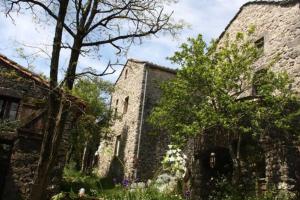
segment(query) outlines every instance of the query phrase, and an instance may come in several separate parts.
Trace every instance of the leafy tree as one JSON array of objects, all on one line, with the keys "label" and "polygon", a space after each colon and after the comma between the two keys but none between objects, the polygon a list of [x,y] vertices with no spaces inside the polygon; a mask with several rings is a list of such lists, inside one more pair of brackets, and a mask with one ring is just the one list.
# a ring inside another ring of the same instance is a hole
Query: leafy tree
[{"label": "leafy tree", "polygon": [[111,113],[109,108],[107,99],[112,91],[113,87],[111,83],[104,81],[99,78],[95,77],[91,79],[85,78],[79,79],[76,83],[74,87],[73,94],[79,97],[84,100],[87,106],[83,115],[79,119],[71,135],[72,142],[68,156],[68,162],[72,158],[73,161],[75,161],[77,168],[80,164],[82,173],[90,173],[93,166],[94,159],[94,154],[97,149],[99,145],[100,139],[105,136],[108,131],[111,120]]},{"label": "leafy tree", "polygon": [[158,128],[162,129],[171,134],[174,143],[183,145],[188,138],[208,134],[231,134],[231,136],[238,136],[238,142],[232,156],[236,168],[240,173],[240,157],[241,139],[243,135],[248,134],[259,137],[276,131],[280,133],[298,134],[300,125],[300,111],[299,100],[296,95],[290,88],[292,81],[288,76],[286,72],[274,72],[271,68],[276,58],[265,66],[261,66],[264,70],[255,73],[254,64],[261,54],[261,50],[256,48],[255,44],[251,41],[251,36],[254,30],[250,30],[247,34],[239,33],[233,38],[225,37],[223,41],[213,42],[209,46],[204,42],[201,35],[196,38],[191,38],[181,46],[181,51],[176,52],[170,59],[182,67],[179,71],[176,78],[162,85],[163,95],[158,106],[153,111],[149,119],[152,124]]},{"label": "leafy tree", "polygon": [[[45,22],[55,22],[55,29],[52,46],[52,54],[50,57],[50,84],[48,103],[48,112],[47,125],[44,135],[39,162],[30,194],[30,200],[37,200],[43,199],[49,180],[49,175],[54,166],[66,121],[69,116],[70,104],[66,102],[66,97],[61,88],[62,86],[66,90],[72,90],[76,77],[88,74],[100,76],[106,75],[114,72],[110,72],[111,65],[109,64],[103,72],[98,73],[88,70],[81,73],[77,73],[77,67],[80,55],[89,55],[93,52],[99,55],[99,51],[103,45],[107,45],[117,50],[116,54],[126,51],[134,42],[140,42],[145,37],[153,35],[164,31],[170,33],[174,33],[183,26],[179,24],[172,23],[171,13],[166,12],[164,8],[166,2],[172,2],[172,0],[117,0],[113,1],[105,0],[38,0],[3,0],[1,4],[5,6],[8,17],[14,11],[23,13],[19,11],[26,10],[32,11],[35,20]],[[59,84],[58,74],[62,48],[70,49],[70,56],[68,60],[68,64],[63,81]]]}]

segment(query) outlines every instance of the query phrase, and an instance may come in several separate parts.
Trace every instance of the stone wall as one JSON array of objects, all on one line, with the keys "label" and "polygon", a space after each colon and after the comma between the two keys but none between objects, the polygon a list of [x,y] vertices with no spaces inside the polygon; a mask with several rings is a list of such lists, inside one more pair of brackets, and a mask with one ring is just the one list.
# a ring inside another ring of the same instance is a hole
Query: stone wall
[{"label": "stone wall", "polygon": [[[254,65],[255,69],[260,69],[266,67],[279,55],[279,60],[272,66],[272,70],[277,71],[286,71],[294,81],[292,88],[300,94],[300,6],[300,2],[296,3],[291,3],[283,4],[273,3],[257,4],[253,3],[245,6],[234,21],[230,25],[226,31],[232,37],[239,31],[245,32],[250,26],[254,25],[255,27],[254,41],[264,37],[264,50],[263,55]],[[292,144],[288,139],[280,137],[278,138],[274,136],[271,140],[269,139],[265,146],[266,158],[266,180],[267,184],[274,184],[277,186],[280,184],[287,184],[288,189],[295,187],[296,182],[295,180],[294,165],[293,161],[300,156],[299,152],[295,145],[300,145],[298,144]],[[222,43],[223,38],[221,38]]]},{"label": "stone wall", "polygon": [[[119,176],[132,177],[134,173],[134,161],[136,144],[138,143],[137,139],[137,135],[139,131],[139,123],[141,110],[142,94],[144,82],[144,74],[145,72],[144,63],[134,62],[129,60],[125,66],[115,86],[115,90],[112,95],[111,104],[111,108],[113,112],[117,113],[117,115],[113,125],[111,128],[112,134],[110,139],[102,143],[99,155],[99,174],[102,176]],[[119,157],[114,156],[116,152],[115,153],[116,136],[122,136]],[[126,97],[129,97],[128,110],[124,115],[123,110]],[[127,77],[125,79],[125,72],[127,73]],[[117,167],[113,165],[120,165]],[[120,172],[115,172],[120,170]]]},{"label": "stone wall", "polygon": [[161,162],[164,155],[170,142],[169,138],[167,134],[154,129],[147,121],[150,114],[155,106],[158,102],[162,94],[162,90],[160,89],[160,85],[165,81],[169,80],[175,76],[175,71],[164,71],[160,69],[155,68],[150,65],[147,69],[147,82],[144,107],[144,112],[141,137],[138,164],[138,177],[143,180],[151,179],[158,170],[161,165]]},{"label": "stone wall", "polygon": [[[144,180],[151,178],[157,169],[168,143],[168,139],[165,134],[151,135],[155,132],[147,122],[147,119],[151,111],[161,96],[161,91],[158,86],[162,81],[167,80],[174,76],[174,71],[159,67],[149,63],[133,60],[129,60],[125,66],[115,86],[115,90],[112,95],[111,104],[111,108],[115,113],[116,109],[118,114],[112,127],[112,136],[101,143],[99,151],[99,169],[98,173],[102,176],[109,176],[120,179],[126,178],[133,179],[137,178]],[[126,96],[129,100],[128,110],[126,114],[122,114]],[[116,157],[116,141],[118,135],[120,139],[119,155]]]},{"label": "stone wall", "polygon": [[225,39],[224,35],[229,34],[230,37],[235,37],[237,32],[246,32],[253,24],[255,28],[255,33],[253,37],[254,42],[264,36],[264,50],[263,55],[254,65],[255,68],[261,68],[265,67],[279,55],[279,61],[273,66],[273,70],[278,71],[282,71],[286,70],[288,73],[295,81],[292,87],[300,93],[300,19],[300,12],[299,3],[292,3],[287,5],[275,3],[261,3],[251,3],[244,6],[238,15],[226,30],[220,39],[220,44]]},{"label": "stone wall", "polygon": [[[252,39],[256,41],[264,37],[264,47],[263,56],[253,65],[255,71],[268,66],[279,54],[279,60],[272,66],[272,70],[277,71],[286,71],[294,81],[292,89],[300,94],[300,6],[298,1],[289,1],[285,3],[281,2],[265,1],[262,2],[251,2],[244,5],[239,12],[226,28],[219,39],[219,46],[223,43],[227,34],[232,38],[239,32],[246,32],[251,26],[255,26],[255,33]],[[286,188],[294,190],[299,187],[299,180],[296,180],[295,170],[296,160],[300,158],[299,143],[291,136],[277,137],[283,134],[278,134],[271,137],[263,138],[261,144],[265,153],[266,177],[264,181],[270,186],[275,186],[280,189],[283,184]],[[201,160],[196,159],[193,165],[194,180],[193,181],[193,199],[201,199],[201,182],[203,172],[201,172]],[[207,141],[202,141],[207,147]],[[225,141],[221,141],[220,146]],[[200,154],[202,150],[198,150]],[[202,190],[207,190],[203,188]]]},{"label": "stone wall", "polygon": [[[9,167],[7,176],[6,177],[4,193],[5,200],[13,200],[28,199],[28,197],[33,180],[36,168],[38,164],[39,155],[43,136],[43,131],[45,127],[45,120],[48,91],[48,86],[29,77],[30,72],[24,72],[17,70],[9,65],[14,63],[0,61],[0,96],[7,96],[16,98],[20,100],[20,104],[17,117],[19,121],[20,126],[15,135],[10,134],[0,133],[0,142],[7,142],[13,145]],[[69,140],[68,132],[71,127],[70,122],[74,120],[74,116],[70,116],[64,134],[57,159],[57,163],[51,174],[49,190],[49,195],[54,192],[58,192],[58,183],[60,182],[65,162],[65,156],[68,148]],[[32,123],[26,124],[32,120]],[[46,199],[50,197],[45,197]]]}]

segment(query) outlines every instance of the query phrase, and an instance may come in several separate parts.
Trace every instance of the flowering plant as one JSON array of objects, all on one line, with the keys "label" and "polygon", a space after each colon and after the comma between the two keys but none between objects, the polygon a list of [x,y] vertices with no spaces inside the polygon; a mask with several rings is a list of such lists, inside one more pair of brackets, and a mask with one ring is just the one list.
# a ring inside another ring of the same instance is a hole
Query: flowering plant
[{"label": "flowering plant", "polygon": [[174,145],[168,145],[169,149],[164,157],[162,163],[164,171],[165,170],[170,172],[171,174],[175,175],[178,179],[182,179],[184,176],[187,170],[186,166],[186,162],[187,156],[183,153],[181,149],[178,148]]}]

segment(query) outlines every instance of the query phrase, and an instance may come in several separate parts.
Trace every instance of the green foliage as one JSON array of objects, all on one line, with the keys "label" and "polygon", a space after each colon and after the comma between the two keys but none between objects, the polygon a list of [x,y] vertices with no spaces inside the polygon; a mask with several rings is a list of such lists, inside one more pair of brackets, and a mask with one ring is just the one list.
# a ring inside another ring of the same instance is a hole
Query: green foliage
[{"label": "green foliage", "polygon": [[89,78],[85,78],[77,80],[73,90],[73,95],[77,96],[86,102],[86,106],[85,113],[80,117],[73,131],[72,137],[71,139],[73,147],[73,160],[79,164],[81,162],[83,150],[86,146],[94,153],[99,145],[100,138],[107,134],[110,123],[110,119],[111,115],[109,108],[107,99],[113,88],[112,84],[109,83],[99,78],[95,77],[90,79]]},{"label": "green foliage", "polygon": [[[242,134],[247,133],[258,135],[269,132],[272,129],[277,129],[284,133],[289,132],[297,133],[299,129],[299,102],[295,95],[291,90],[289,86],[292,82],[289,78],[286,72],[275,73],[270,68],[274,60],[264,66],[265,72],[260,74],[259,78],[255,79],[253,65],[260,56],[260,50],[256,48],[251,39],[252,29],[247,34],[239,33],[231,41],[228,36],[223,43],[216,44],[214,41],[209,46],[204,42],[201,35],[196,38],[190,38],[187,43],[182,44],[181,51],[176,52],[170,59],[173,62],[178,64],[182,67],[178,72],[177,77],[171,81],[162,85],[163,95],[158,106],[154,110],[149,119],[151,123],[161,129],[165,130],[171,134],[174,142],[182,145],[186,138],[205,133],[212,133],[217,130],[226,133]],[[257,88],[256,94],[250,94],[254,81]]]},{"label": "green foliage", "polygon": [[75,193],[79,193],[77,192],[81,189],[79,188],[85,188],[87,195],[93,196],[97,196],[98,195],[105,189],[113,189],[113,182],[105,179],[101,179],[95,175],[93,174],[87,176],[78,171],[71,168],[65,168],[64,170],[63,183],[61,187],[64,192]]},{"label": "green foliage", "polygon": [[83,100],[87,103],[87,106],[86,113],[97,117],[101,117],[102,116],[104,111],[107,111],[107,104],[106,106],[108,94],[110,94],[113,90],[113,86],[112,84],[97,77],[92,77],[94,78],[84,78],[77,80],[72,91],[73,95],[77,96]]},{"label": "green foliage", "polygon": [[284,190],[280,191],[276,190],[272,190],[267,191],[262,194],[258,194],[253,191],[250,191],[246,189],[248,188],[243,188],[237,187],[229,182],[224,178],[219,178],[221,179],[217,180],[216,186],[209,196],[208,200],[275,200],[273,199],[280,200],[291,200],[295,198],[294,194],[288,191]]},{"label": "green foliage", "polygon": [[184,199],[178,195],[173,195],[161,193],[156,190],[157,189],[151,188],[147,188],[147,189],[131,191],[129,190],[121,190],[118,192],[113,191],[109,194],[107,194],[103,195],[103,198],[107,200],[179,200]]},{"label": "green foliage", "polygon": [[101,179],[94,175],[87,176],[73,169],[67,168],[64,171],[62,190],[62,192],[52,197],[52,200],[73,200],[78,199],[78,192],[80,188],[85,188],[86,194],[86,198],[79,198],[82,199],[94,199],[117,200],[179,200],[183,198],[177,195],[164,194],[159,192],[154,188],[136,189],[134,191],[128,188],[124,188],[119,185],[115,187],[111,181],[106,179]]},{"label": "green foliage", "polygon": [[17,130],[16,129],[19,125],[19,121],[14,120],[16,121],[2,120],[0,120],[0,134],[3,133],[13,131]]}]

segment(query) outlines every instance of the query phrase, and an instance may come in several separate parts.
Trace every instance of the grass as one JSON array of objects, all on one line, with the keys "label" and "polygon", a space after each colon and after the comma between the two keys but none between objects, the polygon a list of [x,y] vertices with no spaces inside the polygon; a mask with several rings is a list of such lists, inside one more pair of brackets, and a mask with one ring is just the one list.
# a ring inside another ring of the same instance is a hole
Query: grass
[{"label": "grass", "polygon": [[107,200],[179,200],[183,199],[178,195],[174,194],[164,194],[160,193],[154,188],[148,188],[131,191],[129,188],[125,188],[120,185],[115,186],[111,180],[107,178],[103,179],[100,178],[95,175],[86,176],[75,170],[74,169],[66,168],[64,172],[63,182],[61,187],[63,192],[52,199],[57,200],[72,200],[79,199],[77,194],[80,188],[85,188],[86,193],[86,197],[82,199]]}]

